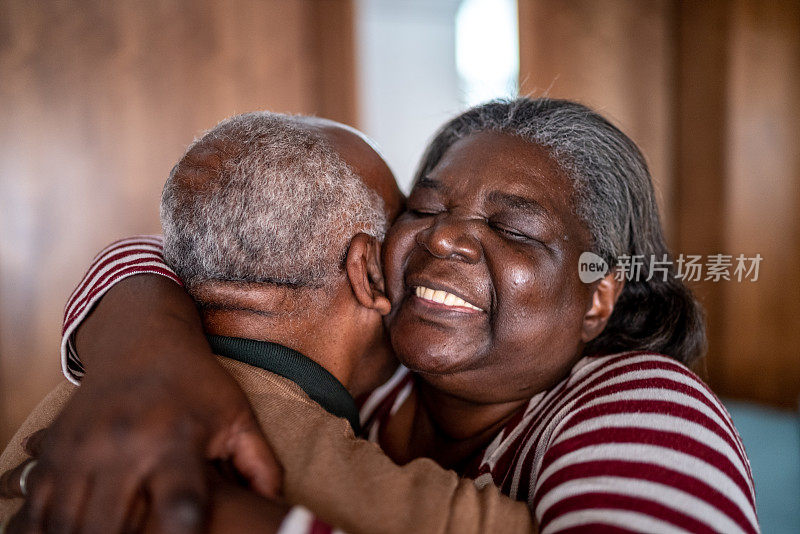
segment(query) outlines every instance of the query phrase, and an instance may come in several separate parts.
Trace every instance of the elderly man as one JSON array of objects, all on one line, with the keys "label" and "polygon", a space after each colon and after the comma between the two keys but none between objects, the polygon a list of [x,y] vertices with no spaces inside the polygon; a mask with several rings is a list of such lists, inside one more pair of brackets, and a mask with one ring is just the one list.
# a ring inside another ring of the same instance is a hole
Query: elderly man
[{"label": "elderly man", "polygon": [[[283,526],[287,529],[321,520],[353,532],[396,531],[454,532],[511,530],[526,531],[533,527],[528,508],[501,495],[492,484],[482,489],[423,458],[399,468],[370,443],[354,438],[359,422],[353,398],[385,381],[395,365],[380,320],[389,311],[380,266],[380,244],[388,222],[398,213],[402,198],[387,166],[362,137],[349,128],[332,122],[262,112],[237,116],[222,122],[190,147],[171,174],[164,191],[161,213],[165,239],[164,255],[200,307],[208,340],[227,371],[240,383],[285,472],[282,493],[292,510],[220,481],[212,497],[212,530],[226,531]],[[138,486],[86,488],[80,482],[65,486],[38,476],[35,466],[25,483],[62,504],[57,514],[37,500],[27,502],[18,524],[70,531],[83,522],[105,532],[120,530],[137,501]],[[55,390],[26,421],[0,459],[0,471],[22,462],[21,438],[50,423],[74,389],[66,383]],[[164,493],[196,495],[202,492],[200,479],[175,491],[172,469],[193,468],[179,449],[162,470],[151,474],[150,497],[158,505]],[[151,515],[150,519],[191,524],[198,517],[189,505],[182,514]],[[162,420],[165,437],[178,423],[156,412],[147,415]],[[251,478],[251,485],[269,494],[269,481],[264,476]],[[235,457],[238,468],[247,462],[247,452]],[[18,500],[1,511],[6,518],[18,504]],[[113,264],[114,248],[106,252],[107,263]],[[205,382],[195,387],[213,389],[216,384]],[[201,432],[189,424],[183,432]]]}]

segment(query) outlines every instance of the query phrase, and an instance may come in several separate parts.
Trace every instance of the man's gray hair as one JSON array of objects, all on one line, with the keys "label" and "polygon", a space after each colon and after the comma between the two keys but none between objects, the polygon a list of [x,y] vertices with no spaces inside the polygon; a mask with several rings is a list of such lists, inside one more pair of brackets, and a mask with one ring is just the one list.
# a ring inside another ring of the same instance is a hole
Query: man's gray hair
[{"label": "man's gray hair", "polygon": [[[323,287],[340,270],[351,239],[360,231],[382,240],[388,227],[382,199],[343,161],[322,135],[302,125],[296,117],[268,112],[254,112],[235,116],[223,121],[192,144],[169,176],[163,191],[160,213],[165,242],[164,258],[190,288],[205,281],[235,281]],[[192,149],[206,147],[220,151],[218,165],[204,165],[199,175],[191,159]]]},{"label": "man's gray hair", "polygon": [[[445,124],[435,136],[423,157],[416,179],[426,175],[436,166],[447,151],[458,140],[480,131],[495,131],[519,137],[546,149],[571,179],[574,187],[574,208],[576,216],[585,224],[591,234],[593,251],[603,257],[612,268],[620,255],[643,256],[645,261],[642,271],[647,273],[651,259],[661,260],[670,257],[663,234],[651,178],[644,156],[633,141],[607,120],[587,107],[573,101],[543,98],[519,98],[512,100],[497,100],[470,109]],[[584,354],[606,354],[627,350],[645,350],[662,352],[688,364],[703,353],[706,341],[702,310],[690,291],[676,274],[671,262],[667,280],[657,276],[648,281],[627,281],[607,326],[600,336],[586,346]]]}]

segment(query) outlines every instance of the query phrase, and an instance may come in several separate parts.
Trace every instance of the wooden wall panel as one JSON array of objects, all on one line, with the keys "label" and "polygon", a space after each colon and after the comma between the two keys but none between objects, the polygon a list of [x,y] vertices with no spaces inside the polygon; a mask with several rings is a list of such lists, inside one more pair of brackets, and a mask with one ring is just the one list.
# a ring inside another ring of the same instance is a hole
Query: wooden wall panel
[{"label": "wooden wall panel", "polygon": [[315,68],[312,72],[312,92],[314,97],[315,113],[325,117],[359,127],[357,79],[355,55],[356,51],[355,7],[351,0],[319,0],[312,4],[311,23],[309,34]]},{"label": "wooden wall panel", "polygon": [[[672,248],[677,253],[706,256],[710,254],[726,253],[724,239],[725,159],[727,138],[725,106],[729,15],[726,0],[711,0],[706,2],[677,2],[674,20],[674,106],[674,145],[671,155],[674,163],[673,206],[667,216],[672,222]],[[705,360],[700,363],[698,371],[715,387],[724,384],[720,349],[725,327],[720,319],[723,308],[723,284],[701,281],[690,284],[706,310],[709,351]]]},{"label": "wooden wall panel", "polygon": [[[303,0],[146,0],[43,2],[8,0],[0,5],[0,291],[0,443],[58,378],[57,354],[63,304],[94,253],[111,240],[131,234],[159,231],[158,206],[161,188],[169,170],[192,138],[226,116],[255,109],[322,114],[355,123],[353,85],[354,55],[349,1]],[[319,35],[321,14],[338,22],[337,31]]]},{"label": "wooden wall panel", "polygon": [[616,121],[644,149],[662,197],[662,208],[672,249],[679,253],[763,256],[758,282],[702,282],[693,286],[708,312],[709,356],[699,369],[719,394],[796,408],[800,387],[800,206],[800,2],[793,0],[626,1],[622,0],[519,0],[522,91],[576,99],[588,103]]},{"label": "wooden wall panel", "polygon": [[797,409],[800,398],[800,34],[800,2],[795,0],[759,1],[736,0],[730,6],[730,34],[728,54],[726,182],[725,194],[726,212],[724,232],[725,248],[733,252],[763,256],[758,283],[725,284],[723,319],[724,329],[719,358],[722,389],[727,393]]},{"label": "wooden wall panel", "polygon": [[[521,93],[573,99],[597,109],[625,131],[643,149],[655,181],[662,212],[671,210],[672,142],[672,63],[673,59],[672,26],[673,5],[667,0],[638,1],[618,0],[519,0],[520,79]],[[671,220],[665,220],[668,231]]]},{"label": "wooden wall panel", "polygon": [[705,282],[693,285],[708,313],[709,352],[705,366],[710,385],[721,394],[796,409],[800,388],[800,272],[797,267],[800,256],[800,219],[796,216],[800,191],[800,153],[797,140],[800,133],[800,3],[795,0],[772,1],[750,0],[730,1],[678,2],[676,22],[676,98],[675,205],[676,249],[687,253],[710,254],[719,253],[763,257],[757,282]]}]

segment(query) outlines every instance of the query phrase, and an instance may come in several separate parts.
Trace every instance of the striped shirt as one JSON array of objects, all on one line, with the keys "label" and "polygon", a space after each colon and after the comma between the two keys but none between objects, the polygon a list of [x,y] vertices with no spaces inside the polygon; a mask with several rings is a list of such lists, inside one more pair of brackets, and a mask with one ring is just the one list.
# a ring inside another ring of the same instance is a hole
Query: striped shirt
[{"label": "striped shirt", "polygon": [[[657,354],[631,352],[609,356],[582,358],[558,385],[533,397],[474,459],[462,476],[473,478],[479,487],[494,483],[506,495],[529,504],[543,532],[611,531],[626,532],[699,532],[758,533],[752,476],[744,448],[726,410],[706,385],[682,364]],[[72,346],[72,333],[104,293],[116,283],[129,276],[142,273],[160,274],[181,283],[176,274],[163,261],[161,236],[139,236],[115,242],[100,252],[66,305],[61,353],[64,375],[77,384],[84,370]],[[384,385],[375,390],[362,405],[360,419],[366,436],[373,441],[416,386],[412,375],[403,367]],[[331,532],[330,528],[297,506],[285,525],[298,532]]]},{"label": "striped shirt", "polygon": [[[758,533],[752,476],[743,445],[726,410],[710,389],[682,364],[658,354],[630,352],[604,357],[587,357],[580,360],[562,382],[531,399],[475,458],[463,475],[474,479],[478,487],[493,483],[512,498],[529,503],[543,533],[580,531],[695,532]],[[370,440],[377,441],[380,428],[390,420],[410,394],[416,383],[408,369],[401,368],[389,382],[375,391],[363,404],[361,415],[363,429]]]},{"label": "striped shirt", "polygon": [[72,334],[98,301],[113,285],[130,276],[145,273],[153,273],[168,277],[182,286],[182,282],[172,269],[167,266],[163,258],[163,238],[159,235],[140,235],[117,241],[100,251],[77,287],[70,296],[65,307],[62,331],[61,356],[62,370],[67,379],[77,385],[84,374],[84,369],[73,347]]}]

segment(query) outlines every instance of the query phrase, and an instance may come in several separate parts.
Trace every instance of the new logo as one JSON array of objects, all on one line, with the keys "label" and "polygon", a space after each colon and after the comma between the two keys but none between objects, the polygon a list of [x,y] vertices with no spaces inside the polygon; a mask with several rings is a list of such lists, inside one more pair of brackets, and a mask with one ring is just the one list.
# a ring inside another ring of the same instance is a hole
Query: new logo
[{"label": "new logo", "polygon": [[607,273],[609,269],[607,264],[603,258],[591,252],[583,252],[579,258],[579,277],[582,282],[588,284],[603,278]]}]

